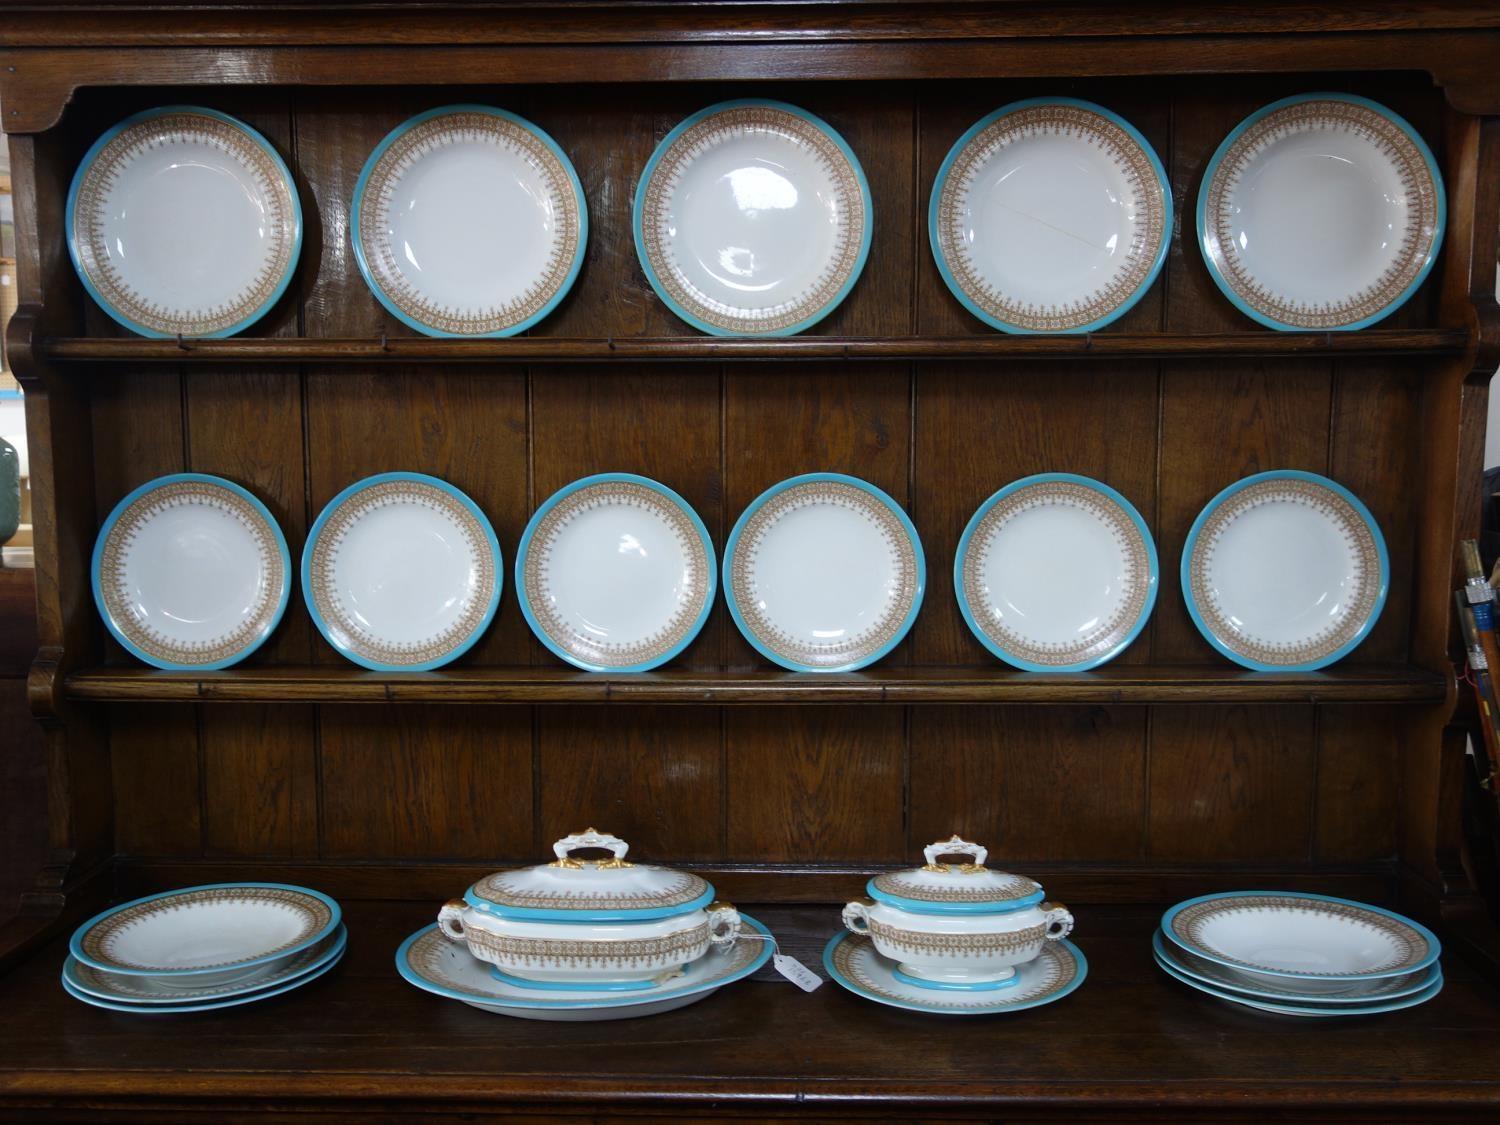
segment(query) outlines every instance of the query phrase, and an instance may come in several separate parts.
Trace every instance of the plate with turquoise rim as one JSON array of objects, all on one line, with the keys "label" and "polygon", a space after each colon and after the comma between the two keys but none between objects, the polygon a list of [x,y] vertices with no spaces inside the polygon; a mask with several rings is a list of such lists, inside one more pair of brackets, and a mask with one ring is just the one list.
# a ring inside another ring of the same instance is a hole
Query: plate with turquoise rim
[{"label": "plate with turquoise rim", "polygon": [[1158,585],[1158,560],[1153,538],[1138,511],[1122,494],[1100,482],[1076,474],[1046,473],[1017,480],[991,495],[974,514],[961,536],[954,563],[954,588],[963,618],[978,640],[996,657],[1025,671],[1077,672],[1102,665],[1120,654],[1141,633],[1154,607]]},{"label": "plate with turquoise rim", "polygon": [[1348,1018],[1385,1013],[1418,1006],[1432,999],[1441,992],[1444,983],[1440,971],[1434,981],[1417,992],[1399,998],[1367,1004],[1335,1007],[1307,1004],[1278,1003],[1249,997],[1213,987],[1182,972],[1162,957],[1156,955],[1155,962],[1162,971],[1175,980],[1199,991],[1238,1006],[1280,1015],[1302,1018]]},{"label": "plate with turquoise rim", "polygon": [[157,478],[134,489],[115,506],[101,528],[91,557],[91,582],[95,603],[109,632],[132,656],[161,669],[211,671],[238,664],[264,644],[284,616],[292,583],[291,559],[285,537],[268,508],[248,490],[223,478],[199,473],[180,473]]},{"label": "plate with turquoise rim", "polygon": [[749,643],[768,660],[794,671],[843,672],[866,667],[888,654],[908,632],[922,604],[926,581],[925,558],[917,531],[900,505],[883,490],[858,478],[835,473],[813,473],[790,478],[766,490],[747,507],[733,527],[725,548],[723,583],[732,618]]},{"label": "plate with turquoise rim", "polygon": [[1217,148],[1206,169],[1197,203],[1197,229],[1202,255],[1217,286],[1237,309],[1261,324],[1284,331],[1357,330],[1382,320],[1407,301],[1431,272],[1447,223],[1444,183],[1432,151],[1414,128],[1392,110],[1366,98],[1342,93],[1311,93],[1286,98],[1261,108],[1236,126]]},{"label": "plate with turquoise rim", "polygon": [[370,154],[356,184],[350,218],[350,234],[358,268],[374,296],[398,321],[433,337],[505,337],[521,333],[546,317],[567,294],[582,267],[588,235],[588,213],[583,189],[569,157],[544,130],[514,113],[486,105],[464,104],[435,108],[408,119],[388,134]]},{"label": "plate with turquoise rim", "polygon": [[138,335],[154,337],[230,337],[255,323],[275,305],[291,282],[300,254],[303,234],[300,201],[289,169],[268,139],[245,123],[215,110],[194,106],[166,106],[135,113],[108,130],[89,148],[72,179],[65,208],[66,239],[73,264],[88,293],[111,318]]},{"label": "plate with turquoise rim", "polygon": [[1166,259],[1173,222],[1172,194],[1165,169],[1150,143],[1134,126],[1105,107],[1075,98],[1043,97],[1013,102],[982,118],[960,137],[943,161],[932,189],[928,217],[929,244],[944,281],[961,304],[984,323],[1009,333],[1086,333],[1108,325],[1133,307],[1157,279]]},{"label": "plate with turquoise rim", "polygon": [[879,954],[868,937],[843,932],[830,939],[824,949],[823,964],[830,977],[847,990],[875,1002],[912,1011],[961,1016],[997,1014],[1028,1009],[1055,1002],[1076,990],[1088,975],[1087,959],[1076,945],[1066,938],[1045,943],[1036,959],[1016,966],[1016,984],[1002,990],[978,989],[970,991],[931,988],[898,979],[896,965]]},{"label": "plate with turquoise rim", "polygon": [[1337,662],[1366,639],[1385,605],[1390,579],[1389,555],[1377,522],[1362,501],[1341,484],[1317,474],[1294,470],[1275,470],[1249,476],[1224,489],[1208,503],[1190,528],[1181,557],[1181,588],[1192,621],[1211,646],[1236,663],[1256,671],[1313,671]]},{"label": "plate with turquoise rim", "polygon": [[494,620],[503,582],[502,553],[489,519],[465,493],[443,480],[420,473],[392,472],[368,477],[347,487],[330,501],[312,526],[302,555],[301,574],[304,597],[317,628],[332,646],[352,662],[377,671],[423,671],[449,664],[471,648]]},{"label": "plate with turquoise rim", "polygon": [[310,983],[331,971],[342,960],[343,946],[338,953],[323,964],[277,986],[260,991],[233,996],[225,999],[172,1006],[143,1004],[128,1004],[104,999],[79,990],[64,976],[61,981],[63,989],[72,997],[91,1006],[112,1011],[145,1015],[175,1015],[219,1010],[257,1002],[285,994]]},{"label": "plate with turquoise rim", "polygon": [[842,136],[822,119],[797,106],[765,99],[741,99],[714,104],[686,118],[667,134],[648,161],[636,190],[632,222],[638,257],[649,283],[668,307],[691,326],[714,336],[790,336],[817,324],[845,299],[863,270],[871,245],[873,210],[868,184],[859,160]]},{"label": "plate with turquoise rim", "polygon": [[550,496],[534,513],[521,538],[515,565],[515,586],[525,619],[538,639],[555,655],[587,671],[639,672],[658,667],[680,654],[698,634],[709,615],[717,586],[717,560],[708,531],[692,507],[675,490],[635,473],[603,473],[577,480]]}]

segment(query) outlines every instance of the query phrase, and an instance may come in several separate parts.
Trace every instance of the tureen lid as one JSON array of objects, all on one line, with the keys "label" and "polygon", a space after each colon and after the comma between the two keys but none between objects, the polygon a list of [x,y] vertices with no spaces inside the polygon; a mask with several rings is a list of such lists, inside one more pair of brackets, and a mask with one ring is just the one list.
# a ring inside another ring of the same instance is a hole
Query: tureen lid
[{"label": "tureen lid", "polygon": [[[1041,886],[1028,877],[988,869],[984,865],[988,853],[985,847],[962,839],[956,834],[948,840],[932,843],[924,849],[925,866],[881,874],[867,883],[867,893],[871,898],[914,913],[939,914],[999,913],[1021,910],[1040,903],[1044,896]],[[939,863],[941,856],[969,858],[965,863]]]},{"label": "tureen lid", "polygon": [[[564,837],[552,846],[556,857],[551,863],[493,873],[471,886],[464,897],[471,907],[500,917],[541,921],[578,922],[640,921],[670,917],[700,909],[713,901],[714,889],[702,877],[660,866],[631,863],[625,860],[629,845],[621,838],[591,828]],[[606,849],[611,853],[609,859],[585,859],[571,853],[586,848]]]}]

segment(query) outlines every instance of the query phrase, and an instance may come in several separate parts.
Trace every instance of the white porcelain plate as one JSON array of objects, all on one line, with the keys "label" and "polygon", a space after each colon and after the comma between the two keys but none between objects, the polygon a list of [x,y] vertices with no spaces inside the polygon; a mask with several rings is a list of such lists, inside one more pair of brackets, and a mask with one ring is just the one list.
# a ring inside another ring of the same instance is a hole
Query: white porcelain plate
[{"label": "white porcelain plate", "polygon": [[78,927],[70,941],[70,954],[87,968],[134,977],[154,977],[159,984],[180,984],[188,988],[212,987],[258,976],[251,970],[276,971],[296,955],[328,938],[340,924],[341,910],[329,896],[307,888],[271,883],[243,883],[199,886],[141,898],[103,912]]},{"label": "white porcelain plate", "polygon": [[88,151],[73,178],[65,212],[67,238],[73,262],[88,292],[113,319],[140,335],[157,337],[225,337],[241,331],[264,315],[287,288],[300,253],[302,234],[300,204],[288,167],[264,137],[246,124],[207,108],[175,106],[149,110],[126,119],[105,133]]},{"label": "white porcelain plate", "polygon": [[1254,979],[1275,978],[1277,986],[1305,988],[1308,983],[1346,987],[1351,982],[1411,974],[1427,968],[1439,958],[1441,946],[1432,932],[1405,917],[1374,906],[1318,895],[1280,892],[1238,892],[1192,898],[1169,909],[1163,917],[1160,931],[1167,939],[1196,956],[1234,971],[1254,973]]},{"label": "white porcelain plate", "polygon": [[349,660],[368,668],[385,671],[421,671],[445,665],[469,649],[493,620],[503,581],[501,550],[490,522],[470,498],[450,484],[425,474],[399,472],[374,475],[347,487],[325,507],[311,529],[301,560],[304,598],[322,635]]},{"label": "white porcelain plate", "polygon": [[1022,1010],[1053,1002],[1076,990],[1087,976],[1087,960],[1075,944],[1066,939],[1045,943],[1037,958],[1016,967],[1016,984],[1001,991],[989,990],[962,991],[933,989],[896,979],[896,964],[880,955],[869,938],[845,932],[832,938],[824,948],[823,963],[831,978],[849,991],[879,1003],[915,1011],[946,1015],[980,1015]]},{"label": "white porcelain plate", "polygon": [[863,269],[870,245],[873,215],[869,190],[859,161],[840,135],[815,115],[781,102],[753,99],[718,103],[688,117],[667,135],[649,160],[636,191],[633,231],[642,268],[659,297],[680,317],[702,331],[716,335],[791,335],[812,326],[842,301]]},{"label": "white porcelain plate", "polygon": [[511,336],[545,318],[571,287],[582,264],[587,236],[587,208],[581,185],[569,159],[546,132],[510,112],[481,105],[457,105],[426,111],[395,128],[371,153],[357,182],[351,214],[351,235],[359,270],[381,304],[402,322],[429,336]]},{"label": "white porcelain plate", "polygon": [[1092,479],[1071,474],[1052,473],[1023,478],[994,493],[973,515],[960,540],[954,566],[955,590],[963,617],[975,635],[995,656],[1019,668],[1035,671],[1079,671],[1103,664],[1124,650],[1142,630],[1155,603],[1158,576],[1157,555],[1151,535],[1139,513],[1120,493]]},{"label": "white porcelain plate", "polygon": [[716,587],[716,557],[706,527],[682,497],[660,483],[633,474],[613,473],[584,477],[554,494],[533,515],[518,547],[515,580],[525,618],[540,641],[562,659],[589,671],[642,671],[659,666],[680,653],[699,632],[710,611]]},{"label": "white porcelain plate", "polygon": [[724,586],[731,613],[742,634],[765,658],[794,671],[839,672],[863,668],[887,654],[908,631],[920,608],[925,588],[925,559],[917,532],[900,506],[879,488],[850,476],[817,472],[788,479],[762,493],[740,516],[729,537],[724,558]]},{"label": "white porcelain plate", "polygon": [[280,621],[288,601],[292,577],[290,557],[284,536],[267,508],[247,490],[227,480],[202,474],[174,474],[151,481],[130,492],[106,518],[92,553],[91,574],[95,602],[110,632],[133,656],[162,669],[214,670],[234,665],[261,646]]},{"label": "white porcelain plate", "polygon": [[545,990],[508,984],[494,977],[486,964],[473,957],[466,948],[445,938],[436,926],[425,927],[409,937],[396,952],[398,973],[415,987],[488,1011],[526,1019],[554,1021],[599,1021],[634,1018],[668,1011],[705,999],[718,989],[752,974],[770,959],[774,947],[763,924],[741,912],[742,932],[762,936],[741,938],[729,947],[717,947],[685,967],[681,975],[668,978],[651,988],[627,993]]},{"label": "white porcelain plate", "polygon": [[1299,1018],[1347,1018],[1385,1013],[1417,1006],[1433,998],[1443,989],[1442,973],[1437,973],[1435,979],[1418,991],[1402,997],[1342,1007],[1332,1007],[1310,1004],[1281,1003],[1251,998],[1211,986],[1180,971],[1174,964],[1159,956],[1154,959],[1158,967],[1170,977],[1199,991],[1238,1006],[1271,1013]]},{"label": "white porcelain plate", "polygon": [[1109,323],[1133,306],[1156,279],[1166,258],[1172,226],[1171,192],[1163,165],[1148,142],[1132,125],[1100,105],[1072,98],[1038,98],[1011,103],[980,120],[957,141],[938,171],[929,206],[929,241],[940,272],[955,297],[980,320],[1005,332],[1086,333]]},{"label": "white porcelain plate", "polygon": [[1442,178],[1430,148],[1406,121],[1382,105],[1353,95],[1320,93],[1287,98],[1260,109],[1235,128],[1219,146],[1206,171],[1198,200],[1198,230],[1202,253],[1218,286],[1242,312],[1261,323],[1281,330],[1345,330],[1362,328],[1387,316],[1407,300],[1431,270],[1444,233],[1446,205]]},{"label": "white porcelain plate", "polygon": [[1326,477],[1291,469],[1252,475],[1223,490],[1202,510],[1189,531],[1182,556],[1181,584],[1190,615],[1204,637],[1223,655],[1250,669],[1268,671],[1308,671],[1322,668],[1344,657],[1366,638],[1383,608],[1389,586],[1389,560],[1383,536],[1366,506],[1348,490]]}]

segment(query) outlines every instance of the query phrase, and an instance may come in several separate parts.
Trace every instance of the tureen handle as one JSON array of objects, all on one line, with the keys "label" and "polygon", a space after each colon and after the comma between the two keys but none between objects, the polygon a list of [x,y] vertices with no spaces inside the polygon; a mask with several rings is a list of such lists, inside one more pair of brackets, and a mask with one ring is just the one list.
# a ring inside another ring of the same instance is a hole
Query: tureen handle
[{"label": "tureen handle", "polygon": [[870,933],[869,920],[867,910],[874,905],[873,900],[867,899],[849,901],[843,909],[842,920],[847,929],[855,934],[866,935]]},{"label": "tureen handle", "polygon": [[738,938],[741,927],[741,916],[735,907],[727,903],[715,902],[706,907],[709,918],[709,935],[712,944],[722,946],[732,945]]},{"label": "tureen handle", "polygon": [[[559,864],[563,865],[568,859],[572,851],[585,848],[602,848],[610,851],[614,862],[618,864],[628,852],[629,846],[623,839],[608,833],[601,833],[596,829],[591,827],[583,831],[570,834],[555,842],[552,848]],[[576,862],[570,866],[577,866]]]},{"label": "tureen handle", "polygon": [[967,841],[955,834],[949,840],[936,842],[925,847],[923,852],[926,863],[926,870],[935,871],[946,870],[937,861],[937,857],[943,855],[967,855],[971,857],[973,868],[982,868],[987,858],[988,852],[986,848],[978,844]]},{"label": "tureen handle", "polygon": [[1045,938],[1049,941],[1056,941],[1066,937],[1072,932],[1074,925],[1074,917],[1068,909],[1060,903],[1045,902],[1040,905],[1046,920]]},{"label": "tureen handle", "polygon": [[445,903],[439,912],[437,924],[442,933],[451,940],[459,942],[465,941],[463,918],[468,905],[463,899],[452,899]]}]

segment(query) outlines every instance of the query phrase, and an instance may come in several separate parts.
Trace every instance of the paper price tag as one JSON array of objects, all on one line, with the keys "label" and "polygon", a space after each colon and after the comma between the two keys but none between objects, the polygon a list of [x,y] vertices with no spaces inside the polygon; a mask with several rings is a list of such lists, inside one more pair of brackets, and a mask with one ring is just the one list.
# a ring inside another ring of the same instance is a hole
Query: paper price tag
[{"label": "paper price tag", "polygon": [[823,984],[822,979],[793,957],[778,952],[772,957],[773,966],[778,972],[805,992],[813,992]]}]

